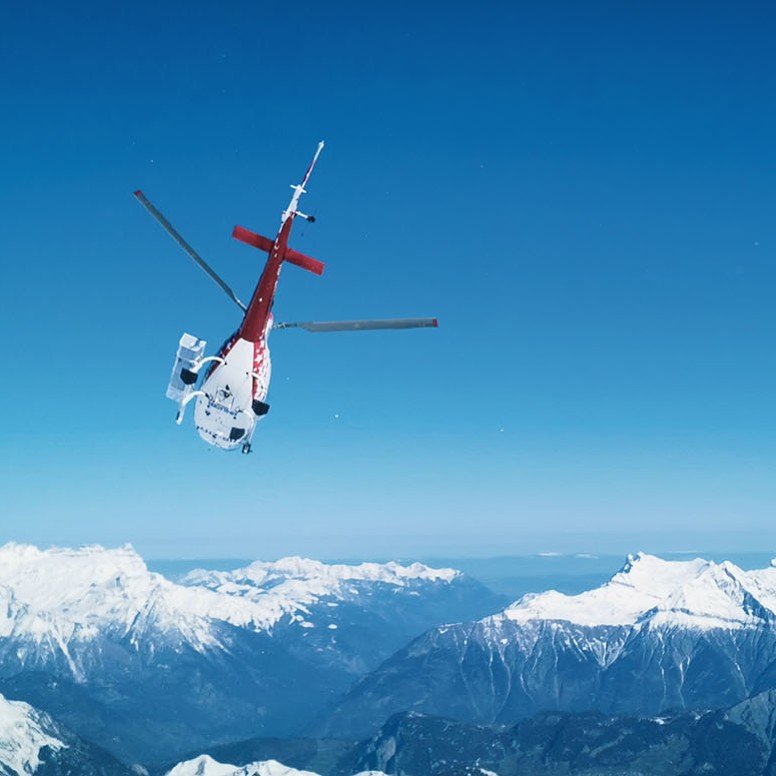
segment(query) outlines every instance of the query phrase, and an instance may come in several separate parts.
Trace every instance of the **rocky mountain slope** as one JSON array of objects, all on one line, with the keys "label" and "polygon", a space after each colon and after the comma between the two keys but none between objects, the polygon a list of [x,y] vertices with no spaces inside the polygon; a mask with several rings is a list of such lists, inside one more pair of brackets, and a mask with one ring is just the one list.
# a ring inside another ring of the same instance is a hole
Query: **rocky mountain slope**
[{"label": "rocky mountain slope", "polygon": [[207,589],[226,597],[260,606],[268,612],[267,621],[274,635],[285,639],[291,652],[302,659],[319,665],[325,662],[329,670],[339,670],[347,682],[374,668],[409,640],[426,630],[429,622],[458,622],[474,610],[489,613],[499,610],[503,600],[476,581],[452,569],[433,569],[418,563],[403,565],[397,563],[327,564],[303,558],[285,558],[272,563],[256,562],[247,567],[229,572],[195,571],[183,578],[183,584]]},{"label": "rocky mountain slope", "polygon": [[351,755],[354,767],[377,767],[397,776],[461,776],[486,772],[504,776],[687,776],[713,773],[728,776],[773,776],[776,772],[776,692],[768,691],[728,709],[705,712],[682,712],[650,718],[609,717],[595,712],[572,714],[546,712],[509,727],[486,727],[409,713],[392,718],[374,737],[358,745]]},{"label": "rocky mountain slope", "polygon": [[35,709],[25,702],[11,701],[0,695],[0,774],[14,775],[35,774],[42,776],[58,776],[66,774],[82,774],[86,776],[129,776],[135,772],[120,763],[103,750],[82,740],[52,720],[50,716]]},{"label": "rocky mountain slope", "polygon": [[[201,754],[162,770],[120,764],[106,752],[79,739],[47,715],[23,703],[0,698],[0,774],[18,776],[131,776],[333,776],[570,776],[697,776],[712,773],[722,776],[776,776],[776,690],[749,699],[729,709],[704,712],[679,712],[651,718],[610,717],[594,712],[575,714],[547,712],[510,726],[483,726],[408,713],[394,716],[375,735],[361,743],[263,740],[231,745],[232,759]],[[250,755],[258,749],[284,751],[298,761],[294,768],[274,759],[251,760]],[[324,748],[332,761],[325,767],[308,766],[301,761],[320,759]]]},{"label": "rocky mountain slope", "polygon": [[414,711],[479,723],[511,723],[544,710],[595,710],[610,714],[658,714],[670,709],[723,708],[776,685],[776,568],[746,572],[730,563],[718,564],[701,560],[669,562],[645,554],[631,557],[621,571],[602,587],[571,597],[553,591],[524,597],[498,615],[469,623],[433,628],[362,679],[316,728],[326,735],[360,738],[371,734],[394,713]]},{"label": "rocky mountain slope", "polygon": [[229,746],[229,757],[218,756],[215,760],[250,764],[257,752],[282,751],[303,772],[311,772],[325,776],[349,776],[355,772],[378,772],[401,776],[643,776],[700,776],[708,773],[723,776],[776,776],[776,691],[768,691],[727,709],[702,712],[678,712],[645,718],[605,715],[595,712],[576,713],[544,712],[510,726],[487,726],[411,713],[395,715],[373,736],[353,745],[343,741],[287,741],[255,740]]}]

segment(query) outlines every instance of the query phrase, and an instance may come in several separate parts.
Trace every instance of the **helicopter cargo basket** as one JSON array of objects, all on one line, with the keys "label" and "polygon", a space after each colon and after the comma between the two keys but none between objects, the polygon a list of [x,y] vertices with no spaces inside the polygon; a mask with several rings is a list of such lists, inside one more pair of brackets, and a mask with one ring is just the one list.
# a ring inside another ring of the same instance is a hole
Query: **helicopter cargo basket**
[{"label": "helicopter cargo basket", "polygon": [[207,342],[185,332],[180,339],[175,361],[170,378],[166,393],[167,397],[179,403],[183,402],[194,389],[195,385],[185,382],[182,376],[182,370],[197,373]]}]

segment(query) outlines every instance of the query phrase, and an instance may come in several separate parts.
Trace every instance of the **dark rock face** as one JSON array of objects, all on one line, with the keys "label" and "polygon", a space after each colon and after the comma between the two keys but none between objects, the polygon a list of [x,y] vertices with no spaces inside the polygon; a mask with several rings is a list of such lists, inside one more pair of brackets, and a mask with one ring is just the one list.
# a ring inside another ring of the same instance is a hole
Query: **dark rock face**
[{"label": "dark rock face", "polygon": [[310,667],[300,663],[269,636],[225,626],[219,640],[223,649],[202,653],[189,648],[157,642],[152,654],[135,650],[131,645],[101,640],[86,643],[80,661],[89,668],[78,682],[69,673],[43,664],[35,671],[12,672],[4,665],[5,678],[0,679],[0,691],[10,697],[21,698],[56,717],[86,739],[99,742],[122,760],[148,762],[175,757],[181,749],[248,736],[262,729],[269,735],[299,725],[301,708],[328,700],[331,685]]},{"label": "dark rock face", "polygon": [[121,763],[105,751],[89,743],[69,737],[67,749],[53,750],[46,746],[40,753],[40,764],[35,772],[35,776],[138,776],[138,771]]},{"label": "dark rock face", "polygon": [[311,608],[309,617],[316,627],[302,631],[297,624],[284,619],[272,629],[275,637],[285,642],[290,653],[304,662],[325,667],[339,678],[343,691],[356,679],[375,669],[396,651],[434,625],[470,620],[474,616],[485,616],[499,610],[505,603],[504,597],[493,593],[475,580],[462,575],[450,582],[414,581],[401,588],[390,585],[356,580],[348,583],[351,598],[334,601],[323,599]]},{"label": "dark rock face", "polygon": [[[244,765],[260,760],[277,759],[294,768],[312,771],[327,776],[347,776],[372,769],[397,776],[570,776],[700,776],[711,773],[721,776],[776,776],[776,691],[767,691],[726,710],[699,712],[677,712],[650,718],[605,715],[595,712],[578,713],[544,712],[513,725],[479,725],[413,713],[396,714],[373,736],[357,743],[330,739],[274,739],[258,738],[209,749],[208,753],[218,761]],[[159,776],[169,769],[158,770]]]},{"label": "dark rock face", "polygon": [[652,715],[673,709],[724,708],[776,685],[776,632],[771,625],[737,629],[693,629],[652,626],[584,626],[554,620],[519,623],[496,616],[479,622],[433,629],[405,647],[355,685],[317,729],[323,734],[354,738],[369,736],[394,713],[412,711],[482,724],[511,723],[545,710],[578,711],[593,710],[608,714]]},{"label": "dark rock face", "polygon": [[500,776],[505,776],[504,764],[515,762],[514,743],[506,730],[497,729],[415,714],[402,714],[391,718],[375,736],[357,745],[351,754],[351,763],[341,763],[338,774],[368,770],[379,770],[399,776],[425,774],[429,776],[469,772],[482,774],[482,768],[495,770],[497,763],[501,769],[497,771]]},{"label": "dark rock face", "polygon": [[337,771],[337,776],[370,768],[401,776],[482,776],[488,773],[511,776],[685,776],[713,773],[728,776],[751,776],[776,773],[772,763],[773,739],[760,737],[765,728],[757,725],[754,729],[735,721],[732,716],[751,713],[751,706],[763,703],[772,711],[774,698],[764,701],[757,699],[742,705],[745,709],[729,712],[683,713],[659,719],[614,718],[595,713],[575,714],[545,713],[508,728],[480,726],[411,714],[394,717],[372,738],[358,745],[351,755],[351,760]]}]

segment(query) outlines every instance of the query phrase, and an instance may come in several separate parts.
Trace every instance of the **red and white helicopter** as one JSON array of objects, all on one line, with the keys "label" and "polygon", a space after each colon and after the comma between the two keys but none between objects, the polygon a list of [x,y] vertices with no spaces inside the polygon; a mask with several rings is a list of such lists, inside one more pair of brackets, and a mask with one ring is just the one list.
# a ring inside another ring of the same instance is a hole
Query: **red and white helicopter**
[{"label": "red and white helicopter", "polygon": [[288,206],[282,213],[280,230],[273,241],[240,226],[234,228],[233,237],[268,254],[268,259],[249,304],[243,304],[228,284],[202,259],[139,189],[133,195],[197,264],[213,279],[244,314],[241,325],[214,356],[205,356],[206,342],[185,332],[181,338],[166,395],[179,404],[177,424],[182,422],[186,406],[195,399],[195,425],[201,437],[210,444],[222,449],[231,450],[241,447],[243,453],[251,452],[251,440],[257,422],[267,414],[270,406],[266,403],[271,373],[271,365],[268,338],[272,329],[300,328],[310,332],[324,332],[437,327],[437,318],[422,318],[291,323],[274,323],[272,309],[282,264],[288,262],[318,275],[323,274],[324,264],[289,247],[288,242],[294,219],[299,217],[313,223],[314,217],[298,211],[298,204],[324,145],[320,142],[301,183],[292,187],[294,193]]}]

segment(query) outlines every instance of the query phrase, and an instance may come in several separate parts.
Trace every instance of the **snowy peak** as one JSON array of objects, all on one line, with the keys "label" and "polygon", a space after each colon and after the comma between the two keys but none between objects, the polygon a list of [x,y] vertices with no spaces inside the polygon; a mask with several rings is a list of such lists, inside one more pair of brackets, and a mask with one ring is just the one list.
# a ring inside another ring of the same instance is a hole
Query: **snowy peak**
[{"label": "snowy peak", "polygon": [[696,558],[688,561],[669,561],[642,553],[630,556],[620,571],[601,587],[572,596],[553,591],[525,596],[506,610],[501,616],[516,622],[543,620],[563,620],[586,626],[627,626],[631,625],[674,626],[697,628],[741,628],[772,620],[776,611],[776,568],[746,572],[730,562],[717,563]]},{"label": "snowy peak", "polygon": [[[274,760],[257,762],[242,766],[238,766],[220,763],[208,755],[202,755],[191,760],[180,763],[168,772],[167,776],[317,776],[319,775],[309,771],[290,768]],[[386,776],[379,771],[366,771],[355,776]]]},{"label": "snowy peak", "polygon": [[277,579],[326,580],[333,582],[356,580],[379,582],[401,586],[413,581],[437,581],[450,582],[461,573],[452,569],[434,569],[416,562],[405,566],[393,561],[383,564],[367,562],[355,565],[339,564],[330,564],[299,557],[288,557],[272,562],[255,562],[246,568],[232,573],[243,573],[254,580],[257,584]]},{"label": "snowy peak", "polygon": [[242,767],[218,762],[208,755],[202,755],[194,759],[180,763],[169,772],[167,776],[318,776],[310,771],[302,771],[288,767],[274,760],[256,762]]},{"label": "snowy peak", "polygon": [[223,597],[244,602],[254,607],[257,614],[254,624],[267,630],[285,616],[302,624],[312,605],[324,600],[334,602],[357,599],[362,595],[381,587],[386,587],[396,592],[434,584],[449,585],[462,575],[454,569],[435,569],[416,563],[405,566],[395,562],[383,563],[364,563],[356,565],[332,564],[296,557],[289,557],[273,562],[255,562],[246,567],[229,572],[197,570],[191,572],[183,580],[184,585],[207,589]]},{"label": "snowy peak", "polygon": [[28,545],[8,544],[0,548],[0,637],[34,642],[43,648],[68,654],[67,645],[73,642],[86,642],[105,635],[127,637],[134,643],[150,632],[165,634],[201,649],[212,643],[208,621],[210,609],[224,615],[217,599],[210,591],[188,589],[174,584],[158,574],[151,573],[139,555],[130,547],[109,550],[99,547],[42,550]]},{"label": "snowy peak", "polygon": [[231,582],[268,590],[280,584],[294,581],[307,583],[313,590],[336,594],[344,583],[359,581],[387,584],[402,587],[418,582],[438,582],[449,583],[461,575],[454,569],[434,569],[417,562],[406,566],[392,561],[384,564],[372,563],[362,563],[357,565],[331,564],[299,557],[288,557],[272,562],[257,561],[244,568],[228,572],[194,570],[184,580],[190,584],[204,584],[214,587]]},{"label": "snowy peak", "polygon": [[7,700],[0,694],[0,765],[16,774],[26,774],[33,773],[41,762],[40,757],[41,749],[46,746],[54,750],[62,749],[66,745],[52,734],[50,721],[26,703]]},{"label": "snowy peak", "polygon": [[290,557],[273,563],[258,562],[232,572],[193,572],[179,585],[148,569],[142,558],[129,546],[111,550],[96,546],[77,549],[55,548],[44,550],[28,545],[8,544],[0,548],[0,640],[24,641],[26,647],[18,653],[22,662],[39,658],[41,654],[64,657],[76,678],[83,673],[71,647],[105,637],[126,640],[138,649],[161,638],[174,646],[187,645],[201,653],[221,649],[216,626],[219,622],[256,632],[270,631],[283,617],[303,625],[310,606],[322,599],[340,601],[370,593],[382,585],[396,591],[437,584],[448,585],[460,575],[452,569],[432,569],[422,565],[383,564],[337,565]]}]

